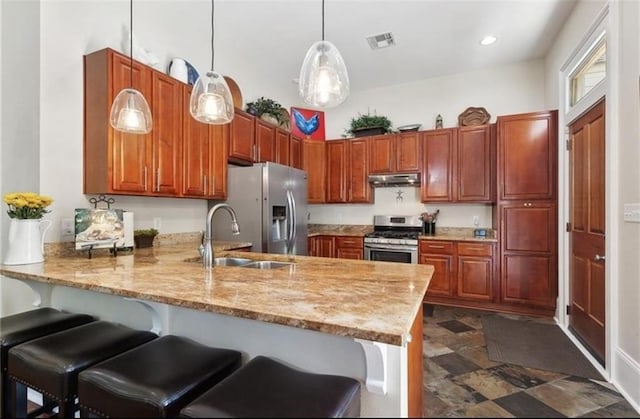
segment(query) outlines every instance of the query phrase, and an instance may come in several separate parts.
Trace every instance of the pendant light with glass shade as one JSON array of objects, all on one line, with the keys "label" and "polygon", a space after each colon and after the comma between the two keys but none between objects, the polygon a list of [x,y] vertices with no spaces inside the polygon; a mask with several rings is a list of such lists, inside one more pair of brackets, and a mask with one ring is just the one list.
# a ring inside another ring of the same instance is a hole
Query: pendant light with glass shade
[{"label": "pendant light with glass shade", "polygon": [[211,70],[207,71],[205,77],[200,76],[197,80],[193,88],[190,99],[190,112],[193,118],[201,122],[209,124],[225,124],[231,122],[234,116],[234,106],[232,96],[227,83],[223,76],[214,70],[214,0],[211,0]]},{"label": "pendant light with glass shade", "polygon": [[348,96],[350,88],[349,79],[345,63],[338,49],[330,41],[325,41],[324,26],[324,0],[322,0],[322,40],[312,44],[305,57],[300,71],[299,82],[299,95],[305,103],[314,106],[324,108],[334,107],[342,103]]},{"label": "pendant light with glass shade", "polygon": [[115,98],[112,104],[110,114],[110,124],[115,130],[135,134],[146,134],[152,131],[152,118],[150,109],[148,104],[142,93],[133,88],[133,0],[130,0],[130,80],[129,87],[121,90]]}]

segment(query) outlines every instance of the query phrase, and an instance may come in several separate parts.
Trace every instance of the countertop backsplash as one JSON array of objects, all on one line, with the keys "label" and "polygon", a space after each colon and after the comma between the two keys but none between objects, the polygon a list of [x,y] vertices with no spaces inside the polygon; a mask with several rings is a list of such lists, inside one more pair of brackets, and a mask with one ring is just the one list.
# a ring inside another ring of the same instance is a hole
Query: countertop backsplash
[{"label": "countertop backsplash", "polygon": [[[437,225],[452,227],[487,228],[492,228],[492,205],[486,204],[447,203],[439,204],[425,204],[420,201],[420,187],[390,187],[388,188],[374,188],[374,204],[312,204],[308,205],[309,217],[309,222],[313,224],[372,225],[374,215],[419,215],[424,212],[434,212],[440,208]],[[478,216],[478,224],[474,225],[474,216]]]}]

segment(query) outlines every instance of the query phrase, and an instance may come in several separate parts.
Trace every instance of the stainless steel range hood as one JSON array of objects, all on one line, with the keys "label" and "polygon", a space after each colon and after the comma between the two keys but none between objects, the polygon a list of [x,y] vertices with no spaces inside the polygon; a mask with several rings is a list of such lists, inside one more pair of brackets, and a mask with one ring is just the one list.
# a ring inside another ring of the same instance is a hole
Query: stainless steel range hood
[{"label": "stainless steel range hood", "polygon": [[403,174],[373,175],[369,175],[368,178],[370,184],[375,187],[386,187],[409,186],[420,186],[420,179],[419,174],[415,173],[405,173]]}]

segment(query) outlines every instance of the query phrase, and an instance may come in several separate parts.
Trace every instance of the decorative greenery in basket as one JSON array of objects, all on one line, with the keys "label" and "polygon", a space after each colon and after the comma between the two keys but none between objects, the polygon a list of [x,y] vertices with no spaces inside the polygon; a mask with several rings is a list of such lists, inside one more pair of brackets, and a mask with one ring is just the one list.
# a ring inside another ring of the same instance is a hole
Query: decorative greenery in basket
[{"label": "decorative greenery in basket", "polygon": [[372,115],[368,112],[367,114],[358,114],[358,117],[351,118],[350,127],[344,132],[348,135],[351,135],[356,137],[379,134],[384,134],[390,132],[392,124],[388,117],[381,115]]},{"label": "decorative greenery in basket", "polygon": [[275,120],[277,125],[288,127],[290,120],[288,111],[277,101],[263,97],[260,97],[254,101],[247,103],[246,108],[247,112],[258,117],[262,117],[264,114],[271,116]]},{"label": "decorative greenery in basket", "polygon": [[143,248],[152,247],[154,238],[159,234],[157,229],[152,228],[150,229],[137,229],[133,231],[135,246],[137,248]]}]

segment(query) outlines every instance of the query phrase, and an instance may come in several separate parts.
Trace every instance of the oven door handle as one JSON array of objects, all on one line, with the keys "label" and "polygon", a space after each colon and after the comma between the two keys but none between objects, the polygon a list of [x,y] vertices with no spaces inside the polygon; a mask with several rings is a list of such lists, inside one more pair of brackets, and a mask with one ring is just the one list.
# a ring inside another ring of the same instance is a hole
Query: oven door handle
[{"label": "oven door handle", "polygon": [[391,250],[410,251],[417,250],[417,246],[408,245],[410,246],[404,245],[397,245],[373,244],[365,243],[364,246],[365,248],[379,250]]}]

